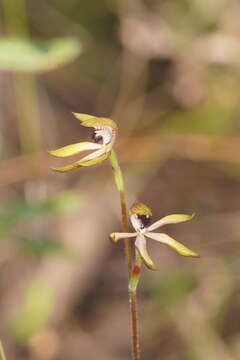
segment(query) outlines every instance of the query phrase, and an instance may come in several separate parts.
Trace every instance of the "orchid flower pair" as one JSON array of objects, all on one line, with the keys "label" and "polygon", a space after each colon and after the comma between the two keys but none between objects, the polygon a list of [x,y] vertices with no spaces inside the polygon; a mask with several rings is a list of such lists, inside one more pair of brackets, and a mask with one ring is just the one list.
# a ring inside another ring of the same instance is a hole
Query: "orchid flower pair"
[{"label": "orchid flower pair", "polygon": [[94,132],[93,136],[94,142],[83,142],[69,145],[49,152],[52,155],[58,157],[67,157],[71,156],[76,155],[82,152],[92,150],[97,150],[84,157],[80,160],[64,167],[60,168],[52,168],[52,170],[59,172],[67,172],[79,167],[90,166],[96,165],[107,159],[110,155],[116,137],[117,127],[116,123],[112,120],[108,118],[101,118],[85,114],[73,113],[76,118],[81,121],[81,125],[87,127],[94,127]]},{"label": "orchid flower pair", "polygon": [[153,270],[157,270],[157,268],[151,259],[148,253],[146,243],[147,242],[146,238],[150,238],[168,246],[173,249],[181,255],[189,257],[200,257],[197,253],[189,249],[185,246],[175,240],[168,235],[164,233],[159,233],[151,232],[165,225],[170,224],[174,224],[184,222],[192,219],[194,215],[174,214],[166,216],[157,221],[149,226],[151,220],[152,212],[149,207],[141,203],[131,206],[129,213],[132,225],[136,231],[132,233],[112,233],[110,237],[114,243],[121,239],[130,238],[136,238],[135,243],[135,247],[143,262],[149,269]]},{"label": "orchid flower pair", "polygon": [[[166,216],[149,226],[152,214],[151,210],[145,205],[140,203],[131,207],[129,213],[132,224],[136,232],[131,233],[112,233],[110,237],[114,243],[121,239],[130,238],[136,238],[135,242],[135,246],[141,259],[148,268],[152,270],[158,270],[148,254],[146,243],[146,238],[150,238],[170,247],[183,256],[194,257],[198,257],[200,256],[196,253],[164,233],[159,233],[151,232],[162,226],[168,224],[174,224],[184,222],[192,219],[193,215],[175,214]],[[69,145],[59,149],[48,152],[57,157],[67,157],[78,154],[84,151],[96,150],[78,161],[61,168],[52,168],[52,170],[60,172],[67,172],[79,167],[92,166],[100,163],[110,157],[116,136],[117,130],[117,126],[115,122],[108,118],[97,117],[85,114],[73,113],[76,118],[81,121],[82,126],[95,128],[93,136],[94,142],[83,142]]]}]

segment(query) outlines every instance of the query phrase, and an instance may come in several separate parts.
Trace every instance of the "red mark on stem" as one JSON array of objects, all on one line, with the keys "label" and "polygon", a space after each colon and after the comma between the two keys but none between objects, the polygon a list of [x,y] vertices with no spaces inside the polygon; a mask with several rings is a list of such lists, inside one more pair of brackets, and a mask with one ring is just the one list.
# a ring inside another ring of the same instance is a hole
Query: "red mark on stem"
[{"label": "red mark on stem", "polygon": [[133,272],[133,276],[136,276],[140,274],[140,270],[141,270],[139,266],[135,265],[137,266],[134,266]]}]

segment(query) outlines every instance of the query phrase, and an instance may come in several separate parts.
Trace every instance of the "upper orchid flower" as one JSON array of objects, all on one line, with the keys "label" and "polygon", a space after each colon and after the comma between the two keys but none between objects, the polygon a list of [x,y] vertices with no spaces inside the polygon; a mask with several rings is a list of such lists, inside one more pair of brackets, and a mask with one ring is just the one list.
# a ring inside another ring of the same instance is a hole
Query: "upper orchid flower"
[{"label": "upper orchid flower", "polygon": [[173,224],[187,221],[191,219],[194,215],[175,214],[166,216],[149,226],[152,214],[151,210],[147,206],[143,204],[139,203],[140,204],[133,205],[130,210],[129,213],[132,225],[136,232],[130,233],[112,233],[110,237],[112,241],[116,242],[121,239],[128,238],[136,237],[135,246],[140,256],[144,263],[149,269],[153,270],[157,270],[156,266],[151,259],[147,251],[146,244],[146,237],[157,241],[166,245],[170,247],[180,254],[184,256],[193,257],[199,257],[199,255],[186,247],[172,238],[166,234],[162,233],[157,233],[151,232],[164,225],[169,224]]},{"label": "upper orchid flower", "polygon": [[103,161],[109,157],[115,140],[117,130],[117,126],[115,122],[109,118],[105,118],[95,117],[90,115],[77,113],[72,113],[76,118],[81,121],[81,125],[87,127],[94,127],[94,134],[93,136],[94,142],[83,142],[69,145],[59,149],[48,152],[57,157],[66,157],[70,156],[75,155],[81,152],[91,150],[97,150],[84,157],[80,160],[64,167],[60,168],[52,168],[52,170],[60,172],[65,172],[70,171],[76,168],[84,166],[90,166],[95,165]]}]

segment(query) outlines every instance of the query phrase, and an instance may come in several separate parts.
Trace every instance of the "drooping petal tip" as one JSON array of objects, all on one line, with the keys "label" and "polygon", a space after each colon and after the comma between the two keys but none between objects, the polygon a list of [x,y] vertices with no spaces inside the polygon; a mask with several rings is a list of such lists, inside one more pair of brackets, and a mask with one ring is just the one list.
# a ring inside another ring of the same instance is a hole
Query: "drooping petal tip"
[{"label": "drooping petal tip", "polygon": [[163,244],[168,246],[174,250],[178,253],[183,256],[190,257],[198,258],[200,257],[199,254],[198,254],[185,246],[174,239],[168,235],[163,233],[156,233],[148,232],[144,235]]},{"label": "drooping petal tip", "polygon": [[150,270],[154,271],[158,271],[158,269],[149,256],[147,259],[145,255],[144,257],[143,255],[137,247],[137,249],[138,253],[143,261],[144,265]]},{"label": "drooping petal tip", "polygon": [[143,262],[148,269],[155,271],[159,270],[153,262],[148,253],[146,245],[146,240],[144,236],[142,235],[138,235],[135,244],[135,246],[139,255],[143,261]]},{"label": "drooping petal tip", "polygon": [[51,170],[55,172],[66,172],[68,171],[64,171],[63,168],[56,168],[50,167]]}]

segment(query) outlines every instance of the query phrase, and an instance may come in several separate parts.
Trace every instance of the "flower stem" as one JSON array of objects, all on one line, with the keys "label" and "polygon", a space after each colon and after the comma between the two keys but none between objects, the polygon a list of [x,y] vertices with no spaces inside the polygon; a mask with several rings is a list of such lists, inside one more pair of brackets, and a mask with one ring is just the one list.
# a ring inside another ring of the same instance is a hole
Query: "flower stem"
[{"label": "flower stem", "polygon": [[[122,231],[127,232],[129,231],[128,223],[127,218],[127,211],[126,206],[125,193],[120,191],[121,214],[122,216]],[[131,248],[131,244],[129,240],[130,239],[124,239],[124,248],[126,261],[128,268],[128,275],[129,281],[131,277],[132,265]]]},{"label": "flower stem", "polygon": [[[131,317],[131,325],[132,347],[132,360],[140,360],[140,353],[139,334],[137,312],[137,305],[136,286],[135,288],[131,286],[136,270],[137,263],[132,272],[132,248],[129,239],[124,239],[125,256],[128,269],[129,294],[129,298]],[[113,169],[114,177],[117,188],[119,192],[120,198],[121,209],[122,227],[122,232],[129,232],[129,228],[128,224],[126,203],[124,182],[122,172],[117,159],[116,152],[112,151],[109,159]]]},{"label": "flower stem", "polygon": [[[122,231],[125,232],[129,232],[128,220],[127,217],[127,211],[125,195],[125,190],[123,177],[120,166],[119,166],[116,154],[113,150],[109,158],[113,169],[115,182],[118,190],[119,191],[121,210]],[[128,276],[129,280],[130,280],[132,272],[132,265],[131,248],[131,244],[129,240],[130,239],[124,239],[125,255],[126,261],[128,268]]]},{"label": "flower stem", "polygon": [[132,325],[134,328],[132,332],[133,336],[132,338],[133,352],[133,359],[135,360],[139,360],[140,358],[140,346],[138,326],[137,301],[137,287],[139,282],[141,270],[142,260],[136,250],[135,253],[135,263],[129,283],[130,303],[131,305]]},{"label": "flower stem", "polygon": [[140,350],[139,335],[137,309],[137,299],[136,292],[129,292],[129,296],[131,312],[132,335],[132,359],[135,360],[140,360]]}]

